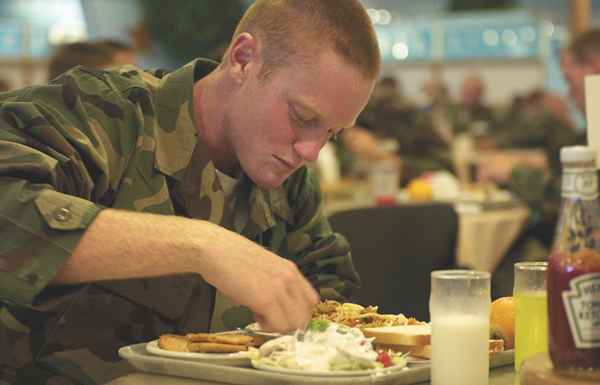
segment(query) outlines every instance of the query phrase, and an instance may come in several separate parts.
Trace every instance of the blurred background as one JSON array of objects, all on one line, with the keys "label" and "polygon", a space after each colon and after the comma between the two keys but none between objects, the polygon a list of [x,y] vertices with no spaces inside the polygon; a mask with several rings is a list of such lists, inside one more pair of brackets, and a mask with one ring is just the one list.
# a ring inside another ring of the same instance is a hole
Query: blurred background
[{"label": "blurred background", "polygon": [[[484,82],[494,82],[486,91],[489,103],[507,103],[515,93],[542,86],[561,92],[566,90],[557,66],[558,50],[569,40],[572,2],[565,0],[461,1],[435,0],[364,0],[376,25],[386,65],[385,73],[392,73],[401,80],[405,94],[425,103],[421,86],[431,73],[430,65],[444,61],[443,78],[452,94],[457,93],[463,74],[477,67]],[[209,55],[225,45],[238,18],[252,0],[196,1],[175,0],[167,6],[164,2],[153,0],[0,0],[0,55],[3,74],[15,87],[42,81],[45,61],[58,44],[91,39],[115,39],[131,45],[139,51],[139,64],[145,67],[169,67],[176,66],[198,55]],[[588,19],[591,24],[600,17],[600,0],[589,1]]]}]

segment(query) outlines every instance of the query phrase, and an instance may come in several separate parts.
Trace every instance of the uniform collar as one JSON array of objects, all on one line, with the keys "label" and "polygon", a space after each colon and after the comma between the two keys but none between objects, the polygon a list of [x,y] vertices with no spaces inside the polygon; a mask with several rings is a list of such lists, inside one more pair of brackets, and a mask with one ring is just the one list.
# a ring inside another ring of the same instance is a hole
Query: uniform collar
[{"label": "uniform collar", "polygon": [[[197,132],[193,111],[193,85],[195,80],[207,75],[217,67],[218,63],[204,59],[196,59],[176,70],[166,75],[155,84],[156,100],[156,124],[155,128],[156,148],[155,168],[162,173],[182,182],[184,173],[189,164],[196,146],[203,143],[198,143]],[[242,212],[236,213],[237,219],[236,230],[252,237],[267,230],[276,224],[275,215],[290,223],[292,219],[286,191],[283,185],[275,189],[267,190],[260,188],[244,174],[238,187],[242,195],[236,200]],[[210,161],[207,166],[214,168],[214,164]]]},{"label": "uniform collar", "polygon": [[197,141],[197,129],[194,121],[193,106],[193,95],[194,73],[199,73],[200,77],[205,76],[217,67],[218,63],[204,59],[196,59],[156,81],[155,77],[156,123],[155,128],[156,150],[155,167],[163,173],[181,181],[183,172],[189,163]]}]

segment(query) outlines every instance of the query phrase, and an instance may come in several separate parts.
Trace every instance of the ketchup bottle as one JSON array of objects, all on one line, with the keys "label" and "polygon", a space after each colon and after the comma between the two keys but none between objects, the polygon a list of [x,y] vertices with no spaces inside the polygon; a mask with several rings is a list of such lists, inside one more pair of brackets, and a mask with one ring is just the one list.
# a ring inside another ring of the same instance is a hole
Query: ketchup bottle
[{"label": "ketchup bottle", "polygon": [[549,350],[555,371],[568,376],[600,380],[600,207],[598,201],[598,185],[594,150],[585,146],[562,147],[560,155],[563,168],[562,181],[562,200],[559,218],[551,254],[549,258],[547,283],[548,299]]}]

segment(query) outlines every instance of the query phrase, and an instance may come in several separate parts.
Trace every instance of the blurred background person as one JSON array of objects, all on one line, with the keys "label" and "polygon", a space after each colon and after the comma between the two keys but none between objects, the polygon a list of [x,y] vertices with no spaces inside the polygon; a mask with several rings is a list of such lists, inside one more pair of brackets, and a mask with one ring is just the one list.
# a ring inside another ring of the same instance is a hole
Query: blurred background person
[{"label": "blurred background person", "polygon": [[[585,132],[578,134],[574,131],[572,122],[566,111],[567,107],[563,100],[546,92],[538,91],[530,95],[526,111],[535,113],[539,123],[526,125],[531,137],[541,139],[549,165],[548,173],[544,176],[539,168],[521,164],[519,167],[514,159],[507,159],[505,169],[510,171],[507,178],[510,188],[527,201],[532,210],[532,216],[527,230],[521,237],[495,272],[492,285],[498,296],[510,294],[513,271],[512,267],[515,262],[526,260],[537,260],[547,255],[552,242],[560,205],[560,179],[561,171],[559,159],[559,147],[571,145],[585,145],[587,141]],[[585,113],[585,76],[600,74],[600,29],[592,29],[578,36],[561,53],[561,68],[569,86],[569,93],[580,111]],[[491,161],[488,165],[488,172],[493,168]]]},{"label": "blurred background person", "polygon": [[96,69],[105,69],[113,67],[117,67],[128,64],[132,65],[136,65],[137,61],[136,54],[132,47],[124,43],[114,40],[100,40],[96,41],[86,41],[64,44],[57,46],[49,60],[48,71],[48,80],[53,79],[59,75],[78,65]]},{"label": "blurred background person", "polygon": [[102,48],[106,49],[112,56],[112,61],[116,66],[123,65],[127,64],[137,66],[138,64],[137,53],[133,46],[117,40],[111,39],[106,39],[102,40],[99,40],[95,43]]},{"label": "blurred background person", "polygon": [[3,92],[11,90],[12,88],[8,80],[3,78],[0,78],[0,92]]},{"label": "blurred background person", "polygon": [[462,82],[460,88],[460,98],[454,114],[453,129],[454,134],[467,132],[473,135],[481,136],[489,134],[493,127],[495,117],[492,109],[485,101],[485,86],[479,74],[472,73],[466,76]]},{"label": "blurred background person", "polygon": [[398,147],[402,147],[403,137],[414,126],[414,115],[416,110],[412,102],[404,96],[398,80],[390,76],[385,76],[379,80],[367,105],[357,120],[357,125],[343,131],[337,144],[337,151],[343,174],[348,174],[352,173],[359,178],[364,178],[368,171],[369,164],[385,158],[396,158]]},{"label": "blurred background person", "polygon": [[414,125],[416,110],[414,103],[407,99],[403,93],[400,82],[395,77],[389,76],[384,76],[377,84],[367,106],[365,108],[359,118],[359,124],[367,129],[373,134],[379,138],[396,138],[401,140],[401,137],[405,131]]},{"label": "blurred background person", "polygon": [[94,42],[77,42],[60,45],[56,48],[49,60],[48,69],[48,80],[51,80],[70,69],[79,65],[86,67],[97,69],[101,69],[109,67],[114,63],[114,57],[110,50]]}]

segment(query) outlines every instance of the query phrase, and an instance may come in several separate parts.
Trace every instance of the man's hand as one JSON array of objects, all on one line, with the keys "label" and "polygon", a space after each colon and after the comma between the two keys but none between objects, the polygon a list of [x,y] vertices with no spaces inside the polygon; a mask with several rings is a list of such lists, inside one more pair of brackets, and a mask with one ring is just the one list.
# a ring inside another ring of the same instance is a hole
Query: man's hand
[{"label": "man's hand", "polygon": [[201,273],[206,280],[235,302],[250,308],[261,328],[265,330],[283,332],[305,327],[311,317],[313,307],[319,302],[319,296],[293,262],[280,257],[239,235],[218,227],[215,231],[215,236],[224,247],[215,247],[207,251],[206,257],[203,261]]},{"label": "man's hand", "polygon": [[197,273],[236,303],[249,307],[255,314],[257,320],[265,330],[288,331],[304,327],[310,319],[312,310],[319,300],[317,293],[300,272],[294,263],[278,256],[242,236],[210,222],[179,217],[148,214],[109,209],[101,211],[87,230],[74,252],[54,279],[55,283],[76,283],[158,276],[181,273]]}]

